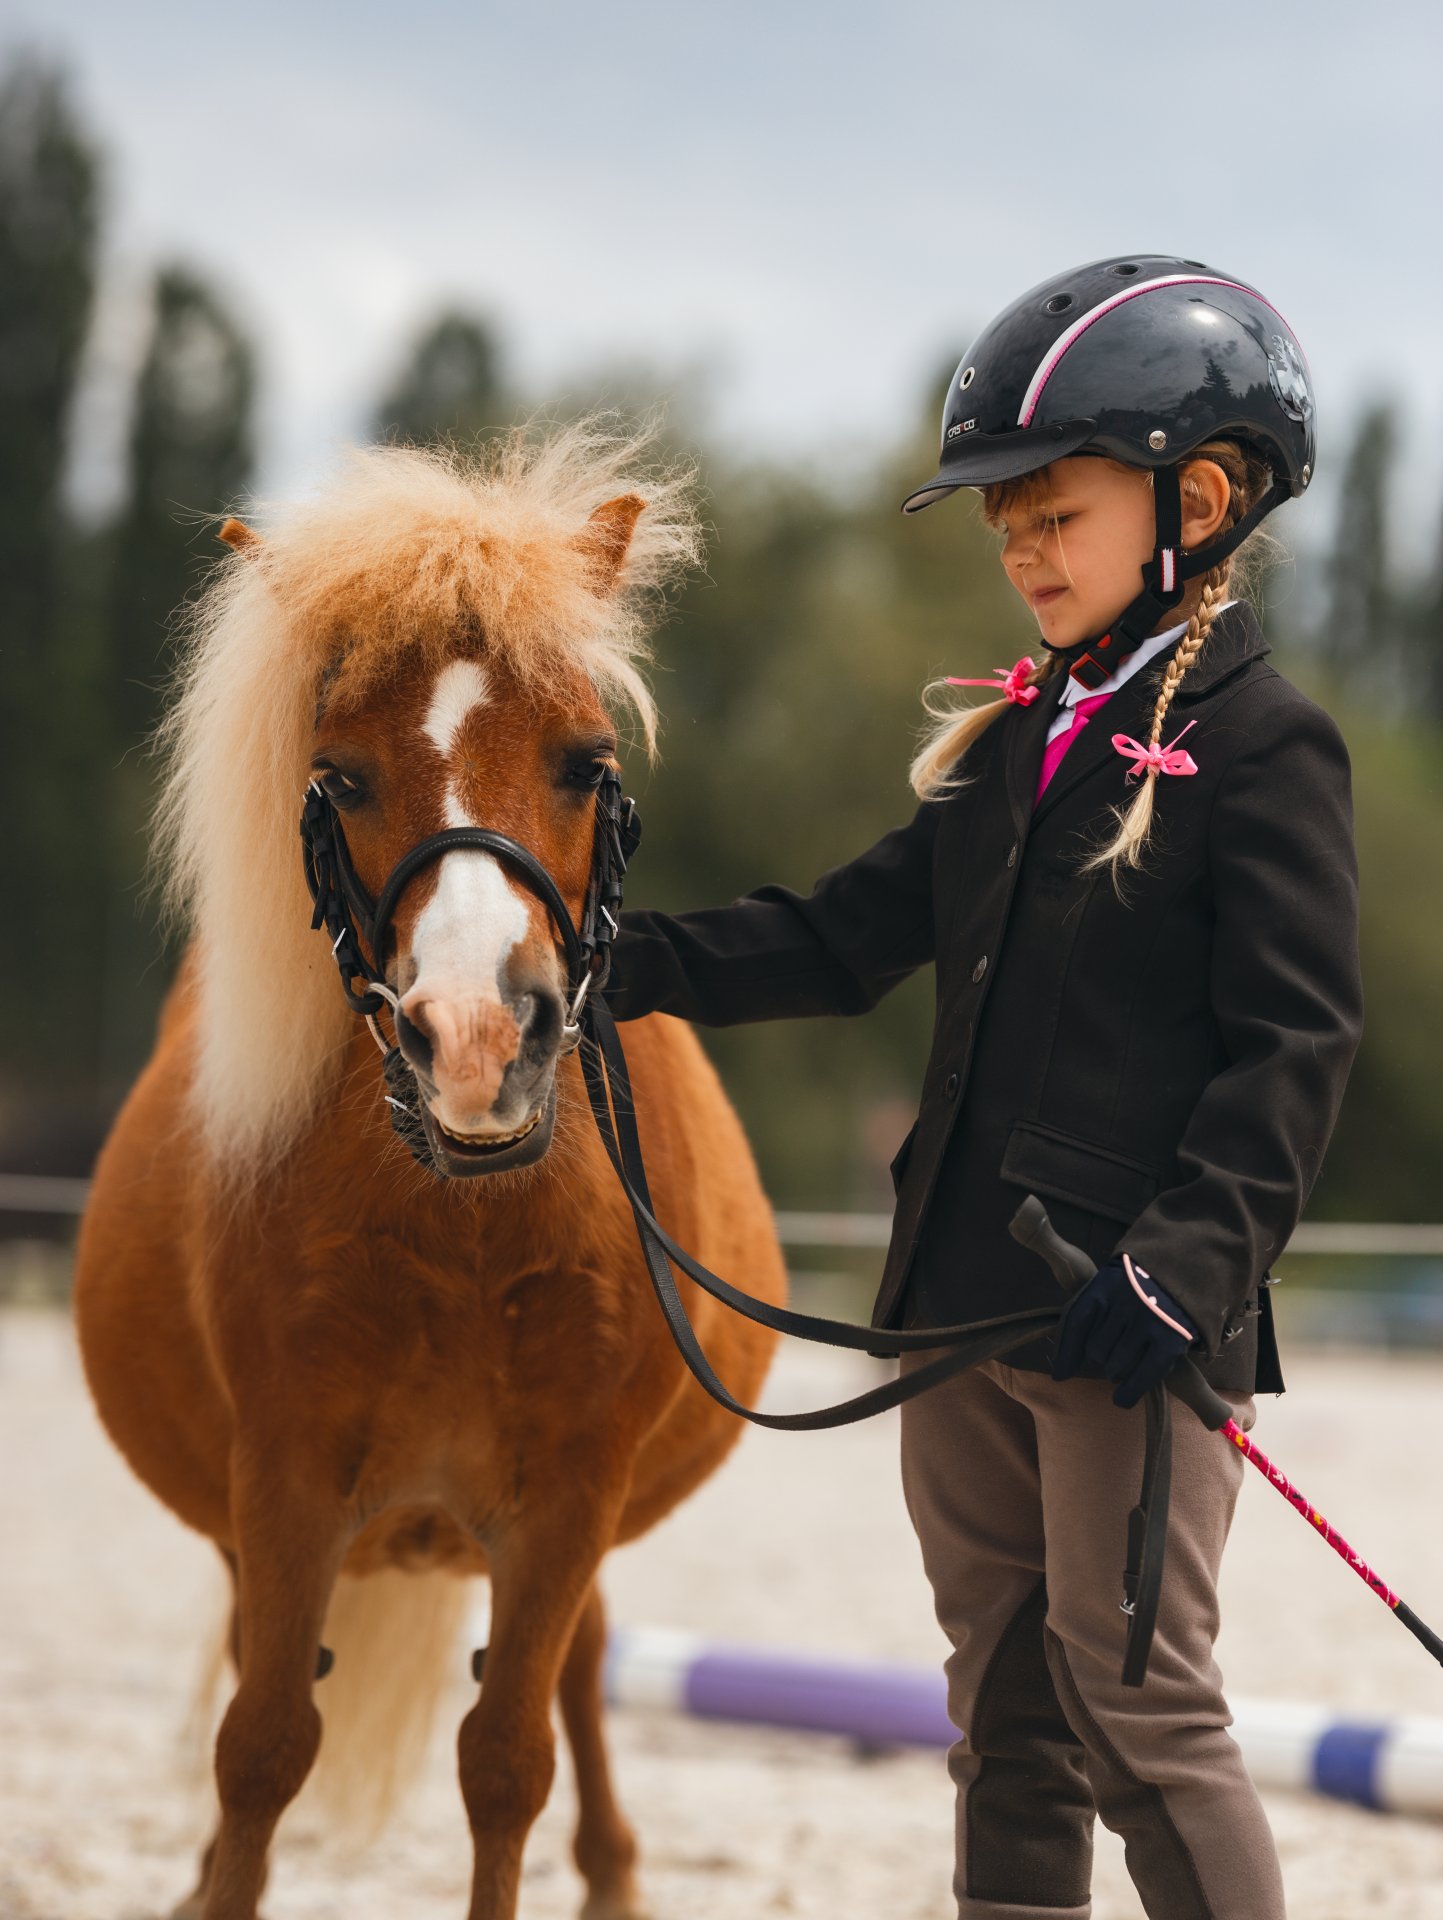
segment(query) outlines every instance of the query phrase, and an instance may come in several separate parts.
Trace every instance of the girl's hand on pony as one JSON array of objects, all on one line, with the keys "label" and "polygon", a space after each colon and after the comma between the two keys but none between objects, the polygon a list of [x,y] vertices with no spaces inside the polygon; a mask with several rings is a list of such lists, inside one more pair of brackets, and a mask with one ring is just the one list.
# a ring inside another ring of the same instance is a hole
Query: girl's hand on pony
[{"label": "girl's hand on pony", "polygon": [[1118,1387],[1112,1398],[1119,1408],[1131,1408],[1169,1372],[1199,1334],[1183,1308],[1125,1253],[1113,1256],[1072,1299],[1059,1326],[1051,1377],[1058,1381],[1075,1376],[1085,1364],[1093,1366]]}]

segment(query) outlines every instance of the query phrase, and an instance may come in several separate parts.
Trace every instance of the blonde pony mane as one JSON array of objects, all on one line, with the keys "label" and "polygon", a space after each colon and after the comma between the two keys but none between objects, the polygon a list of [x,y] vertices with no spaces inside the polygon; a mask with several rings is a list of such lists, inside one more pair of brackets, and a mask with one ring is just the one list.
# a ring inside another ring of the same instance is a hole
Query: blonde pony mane
[{"label": "blonde pony mane", "polygon": [[[318,700],[352,702],[416,657],[441,663],[461,633],[482,630],[486,648],[528,686],[565,671],[586,673],[604,705],[634,714],[648,753],[654,752],[657,712],[642,671],[660,599],[701,552],[689,470],[645,468],[657,442],[654,424],[633,432],[598,418],[542,434],[521,431],[477,454],[384,447],[352,450],[339,473],[312,500],[260,513],[260,541],[226,557],[184,623],[175,699],[156,739],[166,772],[156,812],[153,859],[169,918],[190,928],[200,1015],[192,1099],[205,1144],[232,1173],[251,1176],[278,1160],[335,1079],[357,1027],[319,934],[313,933],[296,832]],[[598,505],[633,490],[646,498],[615,592],[597,592],[594,555],[576,538]]]}]

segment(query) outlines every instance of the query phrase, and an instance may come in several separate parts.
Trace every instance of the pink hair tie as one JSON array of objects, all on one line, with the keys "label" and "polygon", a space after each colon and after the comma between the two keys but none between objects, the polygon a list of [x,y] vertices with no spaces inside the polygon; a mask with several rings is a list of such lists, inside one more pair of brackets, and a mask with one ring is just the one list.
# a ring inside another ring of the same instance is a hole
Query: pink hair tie
[{"label": "pink hair tie", "polygon": [[947,677],[946,684],[961,686],[985,686],[999,689],[1009,702],[1028,705],[1038,697],[1041,688],[1027,684],[1028,677],[1035,669],[1035,663],[1030,656],[1023,656],[1005,676],[1000,668],[993,670],[1000,677],[992,679]]},{"label": "pink hair tie", "polygon": [[1112,736],[1112,744],[1119,753],[1134,761],[1127,774],[1128,779],[1134,779],[1146,769],[1174,775],[1192,775],[1198,772],[1198,765],[1187,752],[1178,748],[1176,742],[1197,723],[1193,720],[1166,747],[1158,745],[1145,746],[1129,736],[1119,733]]}]

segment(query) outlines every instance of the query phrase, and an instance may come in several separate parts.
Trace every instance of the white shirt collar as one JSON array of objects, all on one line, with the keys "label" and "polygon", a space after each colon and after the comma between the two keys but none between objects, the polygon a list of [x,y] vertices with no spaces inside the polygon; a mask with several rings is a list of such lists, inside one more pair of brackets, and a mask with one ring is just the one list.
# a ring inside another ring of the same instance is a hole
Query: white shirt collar
[{"label": "white shirt collar", "polygon": [[[1068,674],[1059,703],[1059,708],[1071,708],[1084,698],[1114,693],[1131,677],[1165,649],[1175,644],[1186,630],[1188,622],[1184,620],[1164,632],[1146,640],[1128,656],[1109,678],[1090,690]],[[1216,611],[1220,613],[1236,602],[1230,600]]]}]

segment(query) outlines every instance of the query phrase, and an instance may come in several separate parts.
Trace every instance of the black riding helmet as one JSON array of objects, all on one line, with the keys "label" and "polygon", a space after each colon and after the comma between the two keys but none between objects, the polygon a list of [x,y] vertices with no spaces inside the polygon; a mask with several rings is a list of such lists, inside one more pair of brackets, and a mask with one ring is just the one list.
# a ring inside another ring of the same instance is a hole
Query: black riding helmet
[{"label": "black riding helmet", "polygon": [[[1122,654],[1135,648],[1180,601],[1186,583],[1225,559],[1278,503],[1303,492],[1312,477],[1315,455],[1312,384],[1301,346],[1283,317],[1252,286],[1200,263],[1167,256],[1129,255],[1097,261],[1042,282],[1005,309],[971,345],[949,387],[944,413],[941,462],[936,477],[903,501],[903,511],[917,511],[949,493],[1021,477],[1067,455],[1093,451],[1155,473],[1157,536],[1154,558],[1143,570],[1143,590],[1103,637],[1077,644],[1073,673],[1087,685],[1101,684]],[[1184,556],[1180,547],[1181,502],[1176,467],[1192,450],[1214,437],[1246,442],[1268,462],[1273,484],[1243,518],[1209,546]],[[1109,654],[1105,662],[1092,658],[1095,645]]]}]

